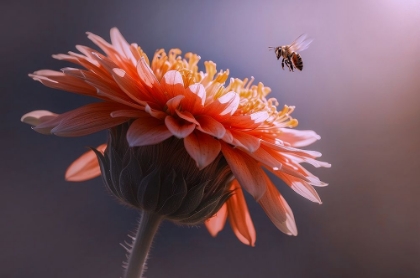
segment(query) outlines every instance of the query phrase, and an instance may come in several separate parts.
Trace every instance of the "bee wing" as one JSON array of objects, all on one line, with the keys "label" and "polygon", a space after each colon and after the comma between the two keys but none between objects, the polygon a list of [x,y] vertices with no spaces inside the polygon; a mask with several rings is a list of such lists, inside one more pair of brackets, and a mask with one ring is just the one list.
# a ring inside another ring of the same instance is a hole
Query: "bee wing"
[{"label": "bee wing", "polygon": [[297,52],[302,51],[308,48],[310,44],[311,44],[313,40],[311,39],[307,39],[306,40],[307,36],[306,34],[302,34],[295,40],[291,43],[290,48],[292,51]]}]

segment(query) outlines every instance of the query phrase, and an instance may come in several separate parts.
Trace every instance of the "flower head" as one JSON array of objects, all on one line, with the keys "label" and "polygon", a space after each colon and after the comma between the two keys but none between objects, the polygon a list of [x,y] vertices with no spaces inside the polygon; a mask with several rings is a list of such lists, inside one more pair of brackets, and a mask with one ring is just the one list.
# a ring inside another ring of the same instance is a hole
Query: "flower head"
[{"label": "flower head", "polygon": [[[278,111],[278,103],[274,98],[266,99],[271,89],[260,83],[253,85],[254,78],[244,80],[231,78],[227,84],[229,70],[216,72],[216,64],[210,61],[204,62],[205,72],[198,70],[199,55],[188,53],[182,59],[180,50],[174,49],[167,54],[162,50],[156,51],[151,63],[146,55],[137,44],[128,44],[117,29],[113,28],[111,32],[111,44],[96,35],[88,33],[88,38],[101,48],[104,54],[85,46],[76,46],[80,53],[57,54],[54,58],[71,62],[85,68],[65,68],[61,71],[41,70],[29,75],[34,79],[50,87],[93,97],[101,100],[62,114],[57,114],[46,111],[33,111],[23,116],[21,120],[34,126],[34,130],[44,134],[54,134],[60,136],[80,136],[130,123],[125,133],[128,146],[133,148],[157,145],[177,137],[177,146],[186,150],[200,172],[222,157],[235,177],[230,184],[232,195],[221,207],[218,213],[205,222],[212,235],[221,231],[228,216],[235,233],[242,242],[251,245],[255,244],[255,231],[243,196],[242,189],[250,193],[261,206],[276,227],[287,234],[296,235],[297,231],[292,211],[263,169],[267,170],[283,180],[297,193],[314,202],[322,203],[313,187],[326,185],[300,165],[305,162],[317,167],[330,167],[328,163],[317,161],[321,153],[299,149],[321,138],[315,132],[294,130],[298,122],[290,116],[295,107],[285,106]],[[98,175],[99,164],[91,151],[71,165],[66,175],[69,180],[85,180]],[[104,145],[97,150],[103,153]]]}]

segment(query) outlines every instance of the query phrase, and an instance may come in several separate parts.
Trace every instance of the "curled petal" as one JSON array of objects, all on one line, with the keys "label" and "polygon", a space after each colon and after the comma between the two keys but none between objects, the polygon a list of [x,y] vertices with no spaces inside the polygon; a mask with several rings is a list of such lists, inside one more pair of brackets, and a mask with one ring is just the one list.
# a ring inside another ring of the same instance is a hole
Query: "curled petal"
[{"label": "curled petal", "polygon": [[245,132],[238,131],[231,129],[230,131],[233,137],[233,144],[244,148],[251,153],[257,150],[260,146],[261,139],[258,138]]},{"label": "curled petal", "polygon": [[219,139],[223,138],[226,132],[226,130],[224,126],[218,121],[211,117],[207,115],[201,115],[196,118],[199,124],[199,125],[198,129],[203,132],[213,136]]},{"label": "curled petal", "polygon": [[200,170],[204,168],[214,161],[220,152],[221,148],[220,142],[212,137],[199,131],[195,131],[185,138],[184,139],[184,145],[187,151],[190,155],[196,162],[197,166]]},{"label": "curled petal", "polygon": [[225,224],[227,217],[227,206],[225,202],[216,214],[210,218],[205,221],[205,225],[211,235],[214,237],[222,230]]},{"label": "curled petal", "polygon": [[237,180],[234,180],[231,186],[231,190],[233,190],[232,196],[228,199],[227,204],[229,219],[231,227],[235,234],[242,243],[252,246],[255,246],[256,236],[256,232],[253,223],[249,214],[248,208],[241,188]]},{"label": "curled petal", "polygon": [[26,114],[21,117],[21,121],[27,124],[29,124],[33,126],[36,126],[44,122],[52,119],[57,117],[58,115],[49,111],[45,110],[36,110]]},{"label": "curled petal", "polygon": [[167,128],[163,122],[155,118],[148,116],[150,117],[143,117],[136,120],[131,124],[127,133],[127,141],[131,147],[137,146],[141,146],[152,145],[159,143],[167,139],[173,135]]},{"label": "curled petal", "polygon": [[183,120],[178,120],[171,116],[167,116],[165,119],[165,123],[168,130],[175,136],[179,138],[184,138],[190,135],[194,130],[196,126],[194,123],[190,123],[186,122]]},{"label": "curled petal", "polygon": [[292,211],[288,205],[286,201],[272,183],[270,179],[265,175],[264,176],[267,186],[267,190],[263,195],[258,202],[261,206],[267,215],[276,227],[280,230],[286,234],[291,235],[297,235],[297,229]]},{"label": "curled petal", "polygon": [[254,199],[258,201],[264,194],[267,187],[265,177],[266,176],[260,165],[257,161],[246,154],[240,150],[231,147],[222,141],[222,152],[228,163],[236,179],[239,181],[240,185],[254,197]]},{"label": "curled petal", "polygon": [[[91,150],[85,153],[76,160],[70,165],[66,171],[65,176],[65,180],[76,182],[88,180],[99,176],[101,172],[100,169],[96,154]],[[97,147],[97,151],[103,153],[107,146],[105,143]]]}]

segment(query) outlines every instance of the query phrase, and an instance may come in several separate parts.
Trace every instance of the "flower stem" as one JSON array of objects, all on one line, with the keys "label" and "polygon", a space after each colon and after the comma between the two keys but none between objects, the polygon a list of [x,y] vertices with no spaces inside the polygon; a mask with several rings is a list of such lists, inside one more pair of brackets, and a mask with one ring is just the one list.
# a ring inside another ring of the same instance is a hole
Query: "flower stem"
[{"label": "flower stem", "polygon": [[125,273],[124,278],[141,278],[144,270],[145,263],[152,241],[157,230],[162,220],[162,216],[155,214],[151,212],[143,211],[136,236],[129,257],[127,267]]}]

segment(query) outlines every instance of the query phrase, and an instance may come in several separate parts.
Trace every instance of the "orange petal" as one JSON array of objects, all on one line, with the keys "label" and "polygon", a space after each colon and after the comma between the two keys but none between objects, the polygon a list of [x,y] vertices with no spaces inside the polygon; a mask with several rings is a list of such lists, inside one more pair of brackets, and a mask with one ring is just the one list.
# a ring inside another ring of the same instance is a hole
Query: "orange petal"
[{"label": "orange petal", "polygon": [[261,139],[252,135],[250,135],[245,132],[238,131],[231,129],[230,130],[230,131],[233,137],[233,141],[232,141],[234,145],[242,147],[246,149],[247,151],[252,152],[256,151],[260,146]]},{"label": "orange petal", "polygon": [[116,29],[115,27],[110,30],[110,34],[111,42],[115,49],[131,62],[135,66],[137,61],[133,55],[130,49],[130,45],[128,43],[117,28]]},{"label": "orange petal", "polygon": [[184,139],[184,145],[187,151],[190,155],[196,162],[197,166],[200,170],[204,168],[214,161],[220,152],[221,148],[220,142],[212,137],[199,131],[195,131],[185,138]]},{"label": "orange petal", "polygon": [[209,116],[205,115],[202,115],[197,117],[197,122],[198,120],[199,125],[198,129],[203,132],[213,136],[219,139],[223,138],[224,134],[225,135],[226,131],[225,127],[220,122]]},{"label": "orange petal", "polygon": [[283,232],[289,235],[297,235],[297,229],[292,211],[288,205],[286,201],[272,183],[270,179],[265,175],[264,176],[267,185],[267,189],[265,193],[258,202],[261,206],[267,215],[276,227]]},{"label": "orange petal", "polygon": [[222,152],[228,163],[235,177],[239,182],[241,186],[253,196],[257,201],[263,196],[265,192],[267,187],[265,179],[265,174],[260,165],[257,161],[238,149],[234,149],[227,144],[222,141]]},{"label": "orange petal", "polygon": [[[66,181],[72,181],[76,182],[88,180],[96,177],[100,175],[100,169],[96,154],[91,150],[85,153],[77,159],[70,165],[66,171],[65,176]],[[99,152],[103,153],[106,148],[107,144],[102,144],[96,148]]]},{"label": "orange petal", "polygon": [[184,120],[178,120],[171,116],[167,116],[165,119],[165,123],[167,128],[172,134],[178,138],[184,138],[191,134],[194,130],[197,124],[185,122]]},{"label": "orange petal", "polygon": [[75,136],[83,136],[118,125],[128,120],[127,118],[112,118],[110,115],[112,111],[121,109],[125,107],[114,103],[104,102],[92,103],[73,110],[57,116],[56,118],[44,122],[34,127],[34,130],[44,134],[48,134],[51,133],[60,136],[70,137]]},{"label": "orange petal", "polygon": [[116,68],[114,68],[112,74],[115,81],[118,85],[125,93],[128,96],[135,102],[144,106],[148,103],[142,100],[143,99],[149,96],[144,96],[145,89],[133,80],[131,78],[124,70]]},{"label": "orange petal", "polygon": [[216,214],[204,222],[210,234],[214,237],[222,230],[225,224],[227,217],[227,206],[225,202]]},{"label": "orange petal", "polygon": [[168,98],[172,98],[178,95],[183,95],[184,91],[184,84],[182,76],[179,71],[174,70],[170,70],[165,73],[160,82],[161,82],[162,88],[167,94]]},{"label": "orange petal", "polygon": [[252,246],[255,246],[256,236],[256,232],[248,210],[244,196],[241,188],[237,180],[234,180],[230,189],[233,190],[233,194],[227,201],[227,205],[230,224],[235,234],[242,243]]},{"label": "orange petal", "polygon": [[214,115],[227,116],[231,116],[237,109],[239,105],[240,98],[238,94],[235,92],[231,91],[222,96],[217,99],[216,99],[208,105],[206,107],[206,114]]},{"label": "orange petal", "polygon": [[178,116],[186,121],[187,121],[191,123],[195,123],[193,124],[199,125],[198,121],[195,118],[190,112],[186,111],[181,111],[177,109],[175,111]]},{"label": "orange petal", "polygon": [[97,97],[96,89],[88,84],[82,79],[56,71],[50,70],[40,70],[28,75],[33,79],[40,82],[44,85],[51,88],[57,89],[89,96]]},{"label": "orange petal", "polygon": [[152,117],[143,117],[134,121],[130,126],[127,132],[127,141],[131,147],[138,146],[153,145],[161,142],[167,139],[173,135],[167,128],[162,121]]}]

